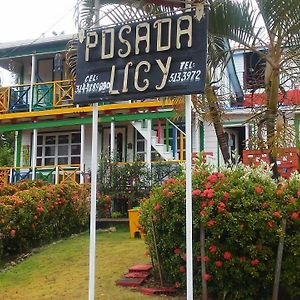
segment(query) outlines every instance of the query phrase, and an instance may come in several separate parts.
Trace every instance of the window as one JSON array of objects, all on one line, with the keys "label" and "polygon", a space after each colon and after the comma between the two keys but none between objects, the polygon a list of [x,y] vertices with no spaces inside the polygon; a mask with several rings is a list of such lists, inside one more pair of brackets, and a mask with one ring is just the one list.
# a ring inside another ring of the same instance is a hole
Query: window
[{"label": "window", "polygon": [[56,165],[57,164],[61,165],[80,164],[80,132],[69,132],[71,133],[44,134],[38,135],[37,142],[37,165],[40,166]]},{"label": "window", "polygon": [[254,89],[263,88],[264,86],[264,76],[266,64],[266,61],[263,59],[257,54],[252,52],[249,52],[244,54],[245,71],[244,74],[244,85],[245,89]]}]

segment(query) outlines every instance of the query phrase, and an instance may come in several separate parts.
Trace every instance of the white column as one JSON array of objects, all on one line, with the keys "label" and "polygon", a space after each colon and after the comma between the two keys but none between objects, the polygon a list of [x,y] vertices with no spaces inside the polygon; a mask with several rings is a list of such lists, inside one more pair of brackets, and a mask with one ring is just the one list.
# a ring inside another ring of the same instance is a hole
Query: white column
[{"label": "white column", "polygon": [[17,159],[18,143],[18,137],[19,131],[15,131],[15,138],[14,145],[15,143],[14,156],[14,166],[15,168],[17,163]]},{"label": "white column", "polygon": [[92,134],[92,148],[91,171],[91,201],[90,224],[90,235],[89,258],[89,300],[94,300],[95,280],[95,265],[96,243],[96,204],[97,182],[97,169],[98,163],[97,159],[98,155],[97,151],[98,141],[98,103],[93,103],[93,111]]},{"label": "white column", "polygon": [[185,95],[185,117],[186,139],[186,262],[187,270],[186,274],[187,278],[187,300],[193,300],[193,268],[192,231],[193,226],[192,213],[192,142],[191,138],[192,136],[191,123],[192,119],[191,108],[192,106],[191,95]]},{"label": "white column", "polygon": [[245,143],[246,149],[249,149],[249,145],[250,131],[249,124],[245,124]]},{"label": "white column", "polygon": [[30,88],[29,95],[29,109],[30,113],[32,111],[33,97],[34,93],[33,92],[33,84],[34,84],[36,80],[35,76],[36,70],[36,55],[34,54],[32,54],[31,72],[31,74]]},{"label": "white column", "polygon": [[80,184],[82,184],[84,183],[84,179],[85,173],[84,175],[85,170],[84,165],[84,160],[85,142],[85,125],[82,124],[81,127],[81,137],[80,154]]},{"label": "white column", "polygon": [[31,160],[32,168],[32,180],[35,180],[36,163],[37,149],[37,129],[33,129],[32,146],[32,156]]},{"label": "white column", "polygon": [[152,131],[152,121],[153,120],[149,119],[145,122],[147,122],[147,131],[146,148],[146,162],[149,169],[150,171],[151,169],[151,149]]},{"label": "white column", "polygon": [[113,161],[115,161],[113,160],[117,157],[115,157],[115,123],[113,120],[111,123],[110,141],[110,156]]},{"label": "white column", "polygon": [[195,133],[194,142],[195,140],[194,151],[197,153],[201,152],[200,151],[200,121],[196,114],[195,117],[194,124],[195,128],[194,133]]}]

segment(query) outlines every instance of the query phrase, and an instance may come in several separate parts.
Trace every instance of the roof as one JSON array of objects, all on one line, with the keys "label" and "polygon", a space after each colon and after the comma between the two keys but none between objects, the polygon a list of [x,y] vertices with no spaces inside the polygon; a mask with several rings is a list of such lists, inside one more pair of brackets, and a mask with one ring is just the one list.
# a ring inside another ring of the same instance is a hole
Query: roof
[{"label": "roof", "polygon": [[9,58],[20,57],[27,56],[33,53],[37,53],[38,54],[56,52],[60,51],[64,51],[67,43],[72,39],[73,39],[75,35],[60,35],[51,37],[44,38],[40,38],[32,40],[23,40],[14,42],[4,43],[0,43],[0,58],[1,60]]}]

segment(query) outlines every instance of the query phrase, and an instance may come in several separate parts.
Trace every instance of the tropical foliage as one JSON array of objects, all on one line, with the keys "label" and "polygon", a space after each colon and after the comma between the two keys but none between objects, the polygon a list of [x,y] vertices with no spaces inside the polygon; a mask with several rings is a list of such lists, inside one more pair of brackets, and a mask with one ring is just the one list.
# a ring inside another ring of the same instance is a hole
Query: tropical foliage
[{"label": "tropical foliage", "polygon": [[[269,299],[272,291],[279,238],[282,234],[282,220],[287,218],[287,224],[280,291],[281,295],[280,299],[289,299],[300,294],[299,284],[300,276],[300,263],[298,258],[300,254],[300,174],[295,174],[287,181],[281,181],[277,183],[271,179],[271,172],[266,166],[255,169],[239,166],[234,169],[225,169],[221,172],[214,172],[204,165],[200,165],[193,173],[193,253],[195,290],[201,291],[200,224],[205,226],[205,255],[202,259],[205,263],[206,273],[203,279],[207,281],[209,294],[218,299],[262,299]],[[151,257],[154,262],[159,262],[162,269],[164,280],[184,290],[186,282],[185,264],[185,180],[183,176],[166,180],[161,187],[155,188],[152,192],[151,196],[142,203],[140,222],[146,234],[146,239]]]},{"label": "tropical foliage", "polygon": [[77,233],[86,228],[87,226],[89,214],[89,193],[86,187],[82,187],[72,184],[46,185],[41,181],[22,181],[14,185],[8,185],[0,190],[0,259],[30,250],[32,248],[49,242],[62,237],[69,236],[73,233]]}]

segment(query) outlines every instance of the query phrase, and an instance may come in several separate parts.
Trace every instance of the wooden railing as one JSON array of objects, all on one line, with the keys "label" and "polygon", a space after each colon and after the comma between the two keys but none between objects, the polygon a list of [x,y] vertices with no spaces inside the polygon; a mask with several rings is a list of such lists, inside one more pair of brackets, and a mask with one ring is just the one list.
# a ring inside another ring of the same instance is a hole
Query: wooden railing
[{"label": "wooden railing", "polygon": [[41,166],[35,167],[33,177],[33,168],[29,166],[23,167],[0,167],[0,187],[5,185],[9,183],[14,183],[18,181],[23,180],[40,179],[47,182],[55,184],[71,182],[79,185],[80,179],[80,167],[77,163],[72,165],[65,165],[45,166]]},{"label": "wooden railing", "polygon": [[32,111],[42,110],[65,107],[72,106],[74,98],[74,82],[71,80],[62,80],[60,81],[46,82],[38,83],[34,83],[31,90],[31,85],[29,84],[16,85],[8,87],[0,87],[0,113],[27,111],[33,110]]}]

